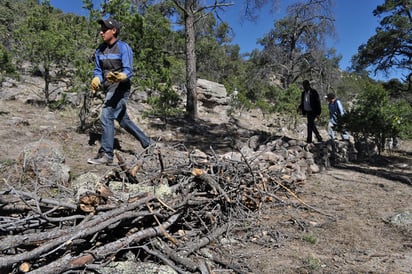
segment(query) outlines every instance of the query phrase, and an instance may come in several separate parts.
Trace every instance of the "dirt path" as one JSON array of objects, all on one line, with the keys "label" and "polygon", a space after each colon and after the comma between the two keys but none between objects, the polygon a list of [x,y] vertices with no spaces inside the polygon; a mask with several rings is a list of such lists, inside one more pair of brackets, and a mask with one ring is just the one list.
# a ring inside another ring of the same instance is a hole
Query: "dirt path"
[{"label": "dirt path", "polygon": [[401,227],[396,226],[388,222],[391,217],[403,212],[412,212],[412,188],[408,185],[353,171],[337,169],[330,169],[320,174],[311,176],[299,189],[297,193],[302,200],[326,215],[300,207],[288,206],[280,208],[267,206],[258,225],[262,234],[257,236],[256,243],[265,238],[264,234],[272,234],[270,238],[262,243],[235,248],[234,256],[242,256],[249,261],[254,273],[393,273],[412,273],[412,228],[411,224]]}]

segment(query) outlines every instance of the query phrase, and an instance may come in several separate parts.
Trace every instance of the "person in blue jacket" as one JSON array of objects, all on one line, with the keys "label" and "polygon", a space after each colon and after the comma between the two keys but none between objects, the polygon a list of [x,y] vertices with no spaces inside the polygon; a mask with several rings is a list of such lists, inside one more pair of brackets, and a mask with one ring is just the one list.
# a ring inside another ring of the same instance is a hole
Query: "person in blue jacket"
[{"label": "person in blue jacket", "polygon": [[91,82],[91,94],[95,94],[101,87],[105,94],[104,102],[101,114],[101,121],[102,129],[101,144],[96,157],[87,159],[89,164],[110,164],[113,162],[114,136],[115,132],[114,121],[117,120],[122,128],[139,140],[143,148],[147,148],[152,142],[135,123],[131,121],[128,115],[126,105],[130,91],[131,85],[130,79],[133,75],[133,53],[130,46],[125,42],[117,38],[120,32],[120,25],[116,20],[110,18],[97,20],[100,25],[100,35],[103,41],[97,49],[95,53],[95,61],[94,76]]},{"label": "person in blue jacket", "polygon": [[312,143],[312,133],[314,133],[318,141],[318,142],[322,142],[322,138],[316,126],[315,121],[321,114],[321,106],[320,99],[319,95],[317,91],[311,87],[309,80],[304,80],[302,84],[303,86],[303,90],[301,96],[301,100],[297,110],[300,113],[307,116],[307,143]]},{"label": "person in blue jacket", "polygon": [[[330,93],[325,96],[325,98],[328,102],[329,116],[328,131],[329,139],[334,140],[335,136],[334,132],[336,128],[338,125],[338,121],[340,117],[344,116],[345,112],[343,105],[340,99],[336,98],[336,97],[334,93]],[[349,139],[349,135],[346,131],[341,129],[340,131],[343,140],[348,141]]]}]

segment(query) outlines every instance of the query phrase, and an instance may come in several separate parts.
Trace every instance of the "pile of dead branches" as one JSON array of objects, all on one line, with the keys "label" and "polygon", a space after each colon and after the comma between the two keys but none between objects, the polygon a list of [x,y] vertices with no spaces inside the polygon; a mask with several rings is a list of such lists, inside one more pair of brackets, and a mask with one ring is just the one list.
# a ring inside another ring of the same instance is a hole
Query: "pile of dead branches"
[{"label": "pile of dead branches", "polygon": [[[0,196],[0,252],[0,273],[32,272],[29,273],[105,273],[100,270],[113,262],[126,260],[126,254],[132,252],[137,261],[152,262],[169,266],[179,273],[209,273],[217,269],[227,269],[235,273],[247,273],[251,270],[238,258],[232,258],[220,252],[220,239],[234,237],[234,231],[241,230],[245,220],[250,219],[264,202],[284,203],[286,196],[292,194],[293,182],[282,180],[279,174],[271,174],[267,171],[260,170],[246,161],[236,162],[212,154],[200,160],[188,153],[186,157],[156,148],[136,156],[135,161],[127,162],[117,152],[118,166],[112,167],[112,172],[96,185],[96,188],[84,193],[77,198],[67,196],[69,188],[61,186],[40,186],[35,181],[23,182],[25,176],[16,176],[20,181],[14,182],[9,179]],[[126,200],[117,199],[109,186],[112,180],[138,184],[144,181],[153,184],[167,182],[173,193],[160,198],[150,193],[140,193],[130,197]],[[207,248],[207,255],[200,251]]]}]

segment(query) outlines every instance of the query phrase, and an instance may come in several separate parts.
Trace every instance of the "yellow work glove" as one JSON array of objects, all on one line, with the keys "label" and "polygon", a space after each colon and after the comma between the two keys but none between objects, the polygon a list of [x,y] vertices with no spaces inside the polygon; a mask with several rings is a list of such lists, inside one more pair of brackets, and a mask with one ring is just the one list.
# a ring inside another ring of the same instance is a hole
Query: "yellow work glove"
[{"label": "yellow work glove", "polygon": [[90,89],[91,87],[91,93],[93,94],[97,92],[100,86],[100,81],[99,77],[95,76],[97,77],[95,77],[92,79]]},{"label": "yellow work glove", "polygon": [[123,80],[127,79],[127,75],[125,73],[119,72],[109,72],[106,77],[107,81],[111,83],[119,82]]}]

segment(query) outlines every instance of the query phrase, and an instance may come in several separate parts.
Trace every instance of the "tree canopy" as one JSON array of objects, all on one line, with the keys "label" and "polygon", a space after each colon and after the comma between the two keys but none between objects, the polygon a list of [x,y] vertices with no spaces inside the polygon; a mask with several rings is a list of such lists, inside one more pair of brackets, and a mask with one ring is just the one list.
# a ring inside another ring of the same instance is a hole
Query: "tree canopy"
[{"label": "tree canopy", "polygon": [[373,12],[374,16],[381,17],[380,25],[376,30],[376,34],[369,38],[366,44],[360,45],[357,55],[353,59],[354,67],[358,72],[371,66],[375,73],[379,71],[386,73],[392,70],[397,70],[406,71],[406,76],[412,72],[412,2],[409,0],[386,0],[384,4],[378,6]]},{"label": "tree canopy", "polygon": [[[299,80],[302,81],[304,78],[317,80],[320,83],[324,82],[328,73],[333,73],[333,71],[338,69],[338,60],[333,56],[329,58],[325,46],[327,37],[334,35],[334,18],[330,0],[322,0],[320,1],[314,1],[298,2],[289,6],[288,11],[286,16],[274,22],[274,28],[261,39],[260,43],[263,47],[262,51],[257,57],[261,59],[260,63],[264,64],[266,68],[263,73],[267,75],[275,75],[281,82],[283,87],[285,88]],[[328,57],[329,61],[325,62]]]}]

